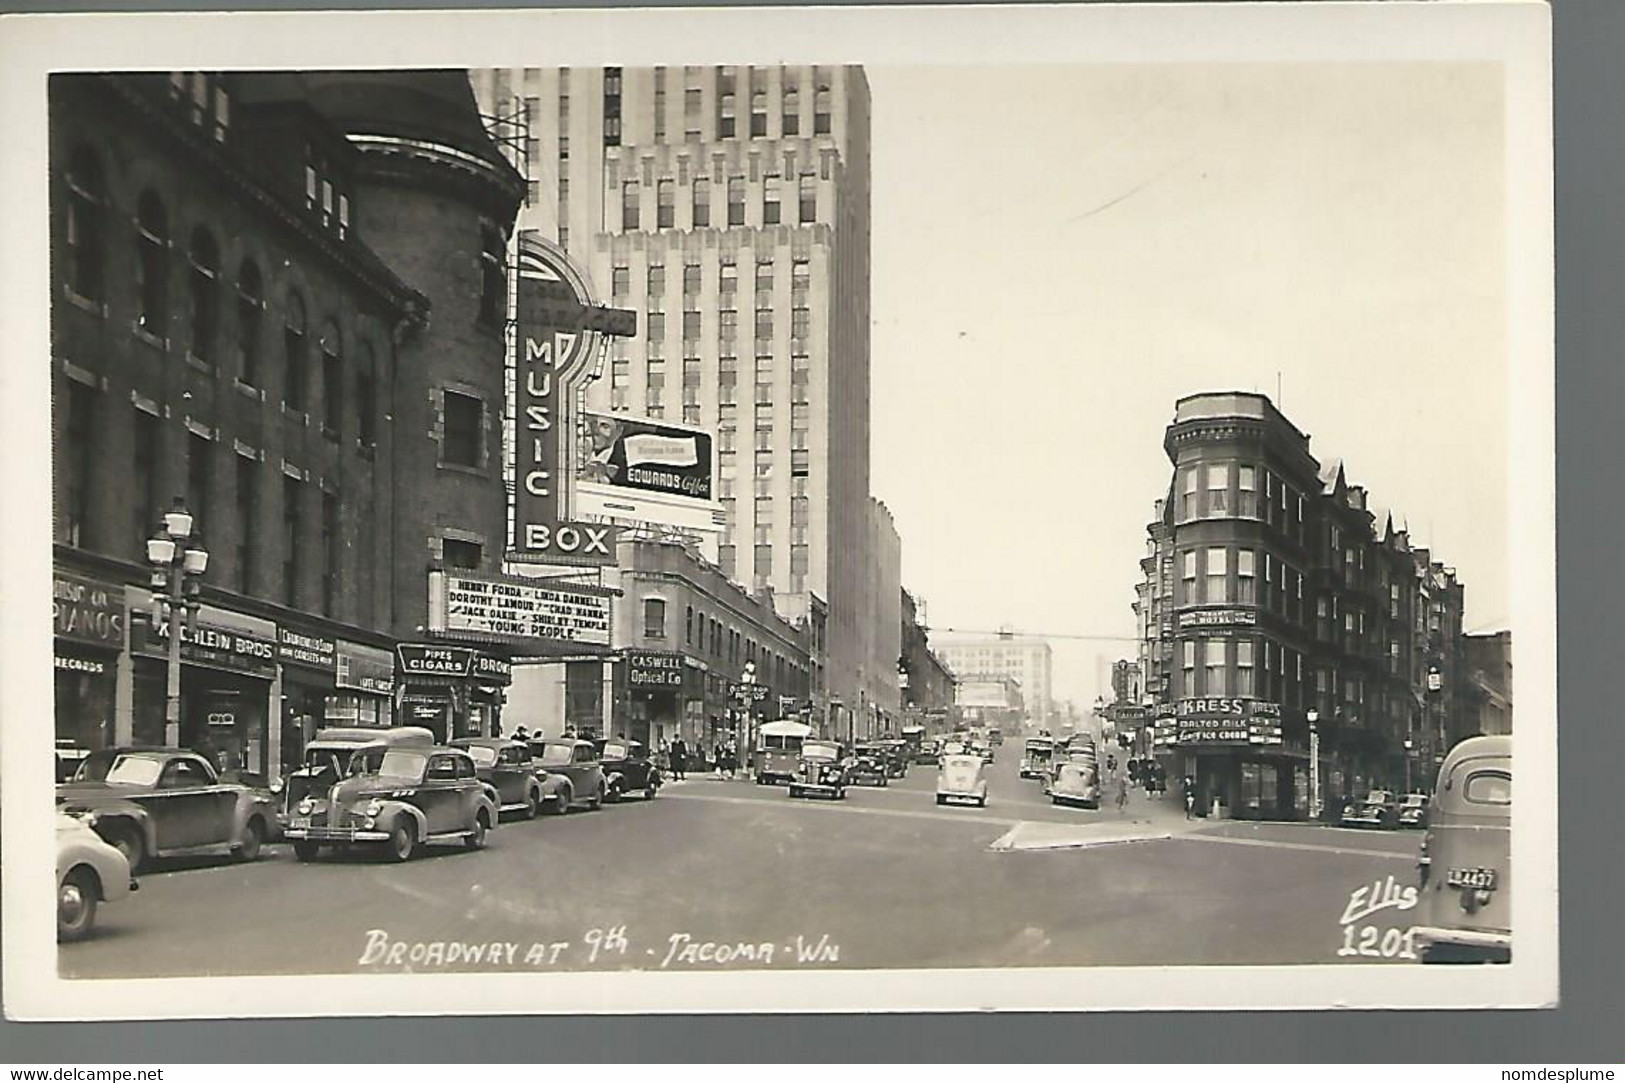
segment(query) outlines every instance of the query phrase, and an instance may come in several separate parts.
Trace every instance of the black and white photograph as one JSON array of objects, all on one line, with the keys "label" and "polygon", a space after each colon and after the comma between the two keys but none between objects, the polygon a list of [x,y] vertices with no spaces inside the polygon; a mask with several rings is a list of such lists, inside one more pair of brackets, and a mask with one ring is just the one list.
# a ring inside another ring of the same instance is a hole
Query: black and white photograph
[{"label": "black and white photograph", "polygon": [[1556,689],[1549,28],[1543,4],[663,10],[38,18],[5,43],[26,108],[8,168],[23,247],[5,270],[13,532],[22,556],[4,567],[6,1011],[27,1018],[590,1012],[1542,1006],[1557,1000]]}]

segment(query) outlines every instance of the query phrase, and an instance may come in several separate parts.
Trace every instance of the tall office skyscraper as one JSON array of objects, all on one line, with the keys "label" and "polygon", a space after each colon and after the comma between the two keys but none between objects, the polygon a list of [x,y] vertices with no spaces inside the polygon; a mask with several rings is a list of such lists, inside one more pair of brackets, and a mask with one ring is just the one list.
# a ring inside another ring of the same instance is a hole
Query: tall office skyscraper
[{"label": "tall office skyscraper", "polygon": [[750,588],[772,587],[782,613],[799,615],[814,595],[828,601],[826,695],[846,712],[895,714],[899,706],[895,657],[881,658],[882,643],[865,632],[878,576],[885,597],[897,597],[900,573],[894,548],[876,554],[870,500],[870,231],[869,90],[862,68],[774,66],[491,70],[473,73],[475,89],[488,115],[505,118],[515,158],[530,183],[521,225],[558,242],[586,270],[600,299],[640,312],[640,335],[612,343],[606,376],[589,386],[587,407],[697,424],[716,432],[720,464],[719,496],[728,514],[728,528],[703,548],[732,578]]}]

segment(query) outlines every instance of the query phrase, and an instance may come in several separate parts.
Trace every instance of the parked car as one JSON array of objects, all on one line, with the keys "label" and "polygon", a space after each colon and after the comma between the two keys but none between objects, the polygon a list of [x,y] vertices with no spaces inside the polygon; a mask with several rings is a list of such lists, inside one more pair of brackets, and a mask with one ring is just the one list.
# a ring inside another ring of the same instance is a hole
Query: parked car
[{"label": "parked car", "polygon": [[598,741],[596,748],[606,785],[605,800],[612,802],[618,801],[627,794],[640,793],[647,801],[655,798],[663,781],[659,768],[650,758],[647,747],[641,742],[614,738]]},{"label": "parked car", "polygon": [[407,726],[386,728],[336,727],[319,730],[305,747],[302,766],[270,786],[270,791],[277,800],[277,816],[279,824],[285,825],[298,805],[306,796],[317,795],[324,798],[330,788],[351,774],[375,772],[384,753],[389,747],[404,746],[428,747],[434,745],[434,736],[428,728]]},{"label": "parked car", "polygon": [[532,739],[529,743],[534,762],[549,775],[560,779],[561,783],[554,793],[552,811],[563,815],[578,805],[591,810],[598,810],[608,797],[608,788],[597,750],[591,741],[569,738]]},{"label": "parked car", "polygon": [[82,939],[92,931],[100,903],[119,900],[139,888],[123,853],[103,840],[82,817],[58,812],[56,819],[57,936],[61,940],[70,941]]},{"label": "parked car", "polygon": [[1510,846],[1512,805],[1511,736],[1468,737],[1450,750],[1441,766],[1419,864],[1420,890],[1414,917],[1414,935],[1423,963],[1509,963],[1512,951]]},{"label": "parked car", "polygon": [[64,812],[82,815],[100,837],[121,851],[133,872],[140,872],[152,858],[227,853],[246,861],[254,861],[277,823],[269,794],[237,784],[222,782],[208,759],[192,751],[175,748],[117,747],[90,752],[70,781],[57,786],[57,806]]},{"label": "parked car", "polygon": [[1046,787],[1053,805],[1074,804],[1093,809],[1099,808],[1101,791],[1097,765],[1092,756],[1075,755],[1057,764],[1053,778]]},{"label": "parked car", "polygon": [[526,819],[534,819],[544,807],[545,796],[542,783],[532,762],[530,747],[526,742],[501,738],[464,738],[452,741],[450,746],[467,752],[475,764],[478,777],[490,787],[488,794],[497,805],[500,813],[519,812]]},{"label": "parked car", "polygon": [[1418,793],[1404,795],[1399,804],[1397,812],[1397,825],[1402,828],[1426,828],[1428,820],[1428,795]]},{"label": "parked car", "polygon": [[935,739],[927,739],[922,741],[914,755],[914,763],[921,765],[937,765],[941,752],[941,743]]},{"label": "parked car", "polygon": [[381,849],[391,860],[406,861],[425,844],[459,842],[471,850],[485,846],[487,832],[498,823],[498,812],[468,752],[456,748],[403,746],[386,750],[375,772],[354,775],[335,786],[325,801],[309,795],[301,801],[285,831],[299,861],[315,861],[323,846],[357,846]]},{"label": "parked car", "polygon": [[837,799],[844,799],[849,781],[842,746],[837,742],[820,739],[808,739],[802,743],[800,756],[795,773],[789,783],[789,796],[796,797],[807,795],[824,795]]},{"label": "parked car", "polygon": [[1398,822],[1398,806],[1393,794],[1385,790],[1371,790],[1363,801],[1352,802],[1343,809],[1340,819],[1341,825],[1350,827],[1373,826],[1383,829],[1394,829]]},{"label": "parked car", "polygon": [[968,752],[957,752],[944,755],[939,768],[936,790],[936,803],[941,806],[954,802],[972,802],[985,808],[987,801],[987,781],[985,775],[986,763],[979,754]]},{"label": "parked car", "polygon": [[56,768],[55,781],[59,783],[70,780],[77,771],[82,762],[89,754],[90,750],[69,739],[59,739],[55,743],[55,760]]},{"label": "parked car", "polygon": [[847,779],[852,785],[865,784],[883,787],[889,785],[890,771],[887,753],[882,746],[872,743],[864,743],[854,746],[847,768]]}]

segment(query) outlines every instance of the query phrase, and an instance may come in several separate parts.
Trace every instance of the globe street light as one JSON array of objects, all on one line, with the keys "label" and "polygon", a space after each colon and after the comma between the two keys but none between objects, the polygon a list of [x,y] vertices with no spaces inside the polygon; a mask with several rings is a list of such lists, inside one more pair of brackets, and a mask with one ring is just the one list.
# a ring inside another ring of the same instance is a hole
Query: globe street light
[{"label": "globe street light", "polygon": [[151,585],[153,595],[151,624],[154,630],[164,627],[168,640],[168,663],[165,720],[165,743],[172,747],[180,745],[181,701],[181,647],[183,631],[178,617],[186,616],[188,628],[195,631],[202,576],[207,568],[209,556],[200,536],[193,531],[194,519],[181,497],[176,497],[172,509],[163,516],[159,530],[146,542],[147,557],[152,569]]}]

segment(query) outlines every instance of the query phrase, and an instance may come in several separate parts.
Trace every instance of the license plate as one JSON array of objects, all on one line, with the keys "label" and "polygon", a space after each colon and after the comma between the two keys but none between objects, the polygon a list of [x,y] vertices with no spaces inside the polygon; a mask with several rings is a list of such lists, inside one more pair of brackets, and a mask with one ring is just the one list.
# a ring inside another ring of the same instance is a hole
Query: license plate
[{"label": "license plate", "polygon": [[1474,868],[1451,868],[1446,879],[1447,886],[1488,890],[1496,889],[1497,874],[1494,868],[1472,867]]}]

